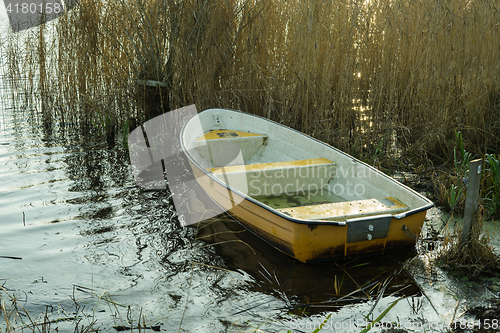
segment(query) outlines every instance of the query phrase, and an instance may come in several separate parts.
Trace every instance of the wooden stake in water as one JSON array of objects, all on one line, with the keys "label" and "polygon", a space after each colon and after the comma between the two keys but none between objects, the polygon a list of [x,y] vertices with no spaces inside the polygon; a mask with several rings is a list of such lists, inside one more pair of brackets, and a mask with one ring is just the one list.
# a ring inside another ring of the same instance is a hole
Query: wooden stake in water
[{"label": "wooden stake in water", "polygon": [[463,245],[470,240],[470,233],[473,223],[476,221],[477,217],[478,204],[481,175],[481,167],[482,159],[477,159],[469,162],[469,171],[467,183],[467,190],[464,215],[464,220],[462,238],[462,245]]}]

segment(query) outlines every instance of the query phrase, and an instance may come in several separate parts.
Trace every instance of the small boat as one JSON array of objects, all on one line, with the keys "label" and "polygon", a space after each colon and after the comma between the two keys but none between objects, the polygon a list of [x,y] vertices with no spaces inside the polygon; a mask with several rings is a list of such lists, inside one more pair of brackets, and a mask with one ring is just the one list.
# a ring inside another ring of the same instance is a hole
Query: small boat
[{"label": "small boat", "polygon": [[284,253],[302,262],[311,262],[344,259],[352,257],[382,254],[414,247],[424,222],[427,210],[434,205],[430,200],[371,166],[329,145],[288,127],[261,117],[238,111],[223,109],[208,109],[198,114],[185,123],[180,134],[181,147],[187,158],[198,183],[213,200],[245,227]]}]

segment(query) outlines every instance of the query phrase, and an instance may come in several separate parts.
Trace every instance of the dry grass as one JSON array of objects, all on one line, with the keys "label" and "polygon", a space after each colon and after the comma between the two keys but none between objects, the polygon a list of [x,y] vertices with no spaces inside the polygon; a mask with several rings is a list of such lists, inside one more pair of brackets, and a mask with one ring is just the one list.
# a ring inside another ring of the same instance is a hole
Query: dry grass
[{"label": "dry grass", "polygon": [[[48,126],[54,123],[78,126],[91,135],[105,134],[110,141],[127,127],[129,119],[141,122],[165,111],[194,103],[201,109],[212,107],[234,108],[273,119],[321,139],[358,156],[373,154],[382,138],[385,150],[397,140],[404,153],[438,162],[451,159],[450,150],[454,142],[454,130],[461,130],[473,149],[484,154],[500,147],[500,52],[500,14],[497,2],[490,0],[461,2],[453,1],[353,0],[329,1],[221,0],[123,0],[116,2],[97,0],[81,0],[76,8],[57,22],[56,39],[46,26],[31,30],[35,37],[21,41],[11,40],[8,52],[12,83],[29,94],[25,97],[36,107],[36,113]],[[165,83],[160,88],[137,83],[149,80]]]},{"label": "dry grass", "polygon": [[495,252],[491,244],[489,235],[484,231],[482,214],[484,213],[482,207],[480,207],[479,221],[471,228],[471,236],[469,242],[462,245],[461,242],[462,237],[461,228],[448,228],[444,233],[445,235],[443,243],[438,253],[437,262],[440,266],[454,273],[468,278],[474,280],[483,275],[493,276],[497,276],[500,271],[500,258]]}]

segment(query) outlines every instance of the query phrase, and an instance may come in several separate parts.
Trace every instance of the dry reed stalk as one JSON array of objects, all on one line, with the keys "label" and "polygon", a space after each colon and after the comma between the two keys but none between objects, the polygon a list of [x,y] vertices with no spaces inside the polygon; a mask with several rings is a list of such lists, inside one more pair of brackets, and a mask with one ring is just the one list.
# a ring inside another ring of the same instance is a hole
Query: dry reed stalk
[{"label": "dry reed stalk", "polygon": [[500,268],[500,260],[498,255],[496,255],[491,243],[491,238],[484,230],[483,220],[484,208],[480,206],[478,216],[478,222],[473,225],[471,232],[470,241],[463,245],[461,243],[461,230],[456,227],[451,231],[447,229],[441,249],[438,254],[437,260],[438,264],[444,268],[473,280],[477,279],[480,275],[497,275]]},{"label": "dry reed stalk", "polygon": [[[498,54],[495,50],[499,47],[498,32],[499,13],[497,4],[491,1],[462,3],[450,1],[438,2],[417,1],[404,3],[398,1],[383,3],[384,10],[372,11],[373,19],[381,23],[370,25],[378,29],[373,32],[373,45],[365,50],[370,52],[366,57],[377,57],[371,63],[373,68],[371,92],[375,108],[373,112],[380,114],[385,113],[397,129],[400,137],[413,146],[416,151],[426,151],[435,158],[448,152],[454,128],[463,129],[469,139],[482,147],[498,147],[498,125],[489,121],[499,119],[498,100],[498,77],[492,77],[491,73],[498,73]],[[493,131],[485,133],[486,127]]]},{"label": "dry reed stalk", "polygon": [[[92,135],[120,132],[131,117],[141,122],[168,110],[194,103],[201,109],[212,107],[227,107],[261,115],[286,124],[352,153],[373,153],[383,137],[385,150],[397,139],[404,152],[413,157],[423,156],[438,161],[447,160],[455,129],[461,130],[473,146],[482,152],[500,147],[500,68],[499,5],[491,0],[464,3],[448,0],[438,2],[393,0],[343,1],[200,0],[123,0],[115,3],[98,0],[81,0],[77,7],[57,21],[54,42],[48,42],[46,28],[40,27],[38,39],[11,42],[8,54],[12,83],[32,96],[32,101],[43,95],[43,113],[50,123],[81,124],[82,131]],[[137,84],[137,79],[162,82],[166,86],[153,88]]]}]

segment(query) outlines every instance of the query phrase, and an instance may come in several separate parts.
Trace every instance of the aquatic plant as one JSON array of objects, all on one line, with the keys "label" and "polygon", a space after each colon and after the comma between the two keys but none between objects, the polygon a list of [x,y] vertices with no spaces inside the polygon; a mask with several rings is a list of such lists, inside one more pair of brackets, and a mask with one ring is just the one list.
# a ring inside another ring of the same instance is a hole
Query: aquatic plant
[{"label": "aquatic plant", "polygon": [[[120,304],[113,300],[113,296],[107,291],[97,294],[95,289],[77,285],[73,285],[73,294],[69,296],[73,302],[75,311],[69,314],[64,311],[48,311],[49,306],[47,306],[45,312],[35,318],[33,314],[26,310],[23,305],[27,300],[17,298],[14,293],[10,293],[5,287],[0,285],[0,318],[4,320],[5,333],[10,333],[26,329],[33,332],[46,333],[64,331],[68,328],[77,333],[95,332],[101,331],[101,327],[97,324],[96,313],[101,302],[108,306],[110,312],[114,312],[115,319],[113,328],[117,331],[122,331],[139,332],[149,330],[156,331],[160,331],[160,325],[156,325],[157,321],[146,322],[146,317],[140,308],[137,320],[131,316],[131,306]],[[92,308],[86,308],[85,300],[75,298],[75,292],[81,292],[89,296],[92,300]],[[67,323],[67,325],[60,327],[63,323]],[[120,313],[120,309],[127,314]],[[4,302],[4,294],[6,298]]]},{"label": "aquatic plant", "polygon": [[471,161],[473,156],[470,152],[466,151],[461,131],[455,131],[456,145],[453,150],[455,173],[456,177],[453,178],[454,182],[451,183],[449,192],[448,201],[448,205],[452,213],[460,204],[460,210],[464,209],[463,208],[465,196],[461,195],[465,193],[467,181],[467,175],[470,161]]},{"label": "aquatic plant", "polygon": [[[466,177],[466,174],[469,168],[469,164],[473,157],[471,153],[465,150],[464,142],[461,131],[455,131],[456,141],[456,145],[454,148],[454,161],[455,171],[459,177]],[[457,156],[457,151],[458,149],[459,156]]]},{"label": "aquatic plant", "polygon": [[[448,206],[450,212],[462,212],[464,207],[467,184],[469,163],[474,157],[472,153],[468,152],[465,148],[464,140],[460,131],[455,131],[456,145],[454,148],[453,160],[454,170],[449,173],[445,173],[439,177],[435,178],[439,195],[439,199],[440,203]],[[482,171],[480,196],[485,207],[485,218],[489,219],[498,217],[500,213],[500,165],[499,158],[492,154],[487,154],[483,156],[486,163]]]},{"label": "aquatic plant", "polygon": [[389,312],[402,298],[398,298],[398,299],[391,303],[377,318],[372,321],[369,322],[366,328],[361,331],[360,333],[366,333],[372,329],[370,328],[376,327],[376,324],[380,322]]},{"label": "aquatic plant", "polygon": [[491,245],[491,239],[488,233],[484,229],[484,209],[480,206],[478,214],[478,220],[472,227],[469,241],[462,245],[461,238],[462,231],[460,227],[451,226],[449,221],[444,232],[445,237],[441,246],[438,250],[436,260],[438,265],[458,275],[474,280],[483,275],[497,275],[500,270],[500,259]]},{"label": "aquatic plant", "polygon": [[450,187],[448,203],[451,213],[455,209],[458,202],[459,202],[459,198],[460,198],[463,191],[463,187],[461,185],[460,187],[457,185],[451,184]]},{"label": "aquatic plant", "polygon": [[[366,318],[366,327],[359,332],[361,333],[366,333],[370,331],[373,327],[377,327],[377,325],[390,311],[400,300],[404,298],[405,297],[400,297],[389,305],[378,317],[372,320],[368,320],[368,318]],[[333,313],[329,313],[321,323],[312,333],[317,333],[321,331],[327,324]],[[287,333],[291,333],[290,329]]]},{"label": "aquatic plant", "polygon": [[489,172],[488,183],[486,186],[485,193],[484,197],[485,205],[487,205],[489,215],[494,216],[498,216],[500,213],[500,156],[496,157],[492,154],[486,154],[486,160],[489,166]]},{"label": "aquatic plant", "polygon": [[334,278],[334,282],[335,296],[340,297],[341,293],[342,286],[344,281],[345,275],[342,276],[342,279],[337,279],[337,275],[335,275]]}]

